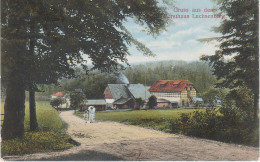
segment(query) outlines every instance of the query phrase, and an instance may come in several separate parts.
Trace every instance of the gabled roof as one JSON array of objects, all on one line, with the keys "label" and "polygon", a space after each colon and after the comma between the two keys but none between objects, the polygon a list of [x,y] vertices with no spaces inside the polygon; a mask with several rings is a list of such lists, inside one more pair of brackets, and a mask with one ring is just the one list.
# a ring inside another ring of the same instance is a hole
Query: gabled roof
[{"label": "gabled roof", "polygon": [[144,100],[148,100],[148,99],[151,95],[149,91],[147,91],[143,84],[129,84],[127,87],[128,89],[134,97],[135,98],[142,98]]},{"label": "gabled roof", "polygon": [[115,100],[122,98],[131,98],[131,96],[128,92],[126,88],[126,84],[108,84],[109,89],[111,94]]},{"label": "gabled roof", "polygon": [[63,92],[58,92],[54,94],[52,94],[52,96],[63,97],[65,97],[63,96],[67,93]]},{"label": "gabled roof", "polygon": [[90,105],[106,105],[106,103],[104,99],[88,99],[85,103],[85,104]]},{"label": "gabled roof", "polygon": [[145,99],[147,100],[151,95],[149,91],[147,91],[143,84],[108,84],[109,89],[111,94],[115,100],[122,98],[133,98],[131,97],[138,98],[142,98],[144,101]]},{"label": "gabled roof", "polygon": [[133,98],[121,98],[117,100],[112,103],[115,104],[121,105],[124,104],[132,99]]},{"label": "gabled roof", "polygon": [[153,84],[149,90],[151,92],[180,92],[188,85],[193,85],[192,83],[187,80],[159,80]]}]

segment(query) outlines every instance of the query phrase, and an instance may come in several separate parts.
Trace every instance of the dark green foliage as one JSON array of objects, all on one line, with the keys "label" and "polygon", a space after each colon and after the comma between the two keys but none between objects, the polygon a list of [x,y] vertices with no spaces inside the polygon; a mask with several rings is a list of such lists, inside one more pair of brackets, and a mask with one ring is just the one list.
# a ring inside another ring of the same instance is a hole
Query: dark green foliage
[{"label": "dark green foliage", "polygon": [[214,109],[207,108],[205,112],[199,111],[194,111],[193,113],[185,114],[181,114],[181,116],[173,125],[173,129],[174,131],[182,133],[186,135],[190,135],[205,138],[216,138],[216,132],[218,129],[219,123],[218,125],[219,120],[219,118],[217,115],[217,111]]},{"label": "dark green foliage", "polygon": [[208,90],[203,93],[202,92],[202,97],[204,101],[204,103],[213,108],[215,105],[216,107],[216,101],[217,99],[220,100],[224,99],[225,93],[223,89],[221,89],[210,87]]},{"label": "dark green foliage", "polygon": [[[27,0],[23,1],[17,0],[1,0],[1,47],[2,75],[2,80],[8,89],[15,89],[15,84],[20,83],[22,88],[20,93],[30,88],[35,90],[37,84],[45,84],[56,83],[60,77],[75,77],[74,68],[80,64],[85,71],[89,70],[86,64],[86,57],[92,61],[93,69],[99,69],[103,71],[110,71],[118,68],[118,62],[128,63],[126,57],[129,54],[127,45],[133,44],[146,55],[152,55],[152,52],[139,42],[135,40],[123,25],[124,21],[128,18],[133,18],[138,23],[146,26],[151,34],[158,34],[165,26],[167,21],[165,9],[159,6],[158,2],[154,0],[148,1],[105,1],[101,0],[91,1],[79,0],[75,1],[59,0],[52,1],[34,0]],[[5,111],[7,118],[18,118],[13,114],[21,114],[19,118],[21,126],[15,122],[9,121],[4,122],[3,138],[8,137],[13,138],[24,134],[15,135],[14,130],[23,129],[22,123],[24,107],[24,102],[17,102],[14,100],[24,100],[23,97],[6,100],[6,109]],[[10,90],[7,90],[7,98],[12,98],[13,96]],[[18,104],[13,108],[11,102]],[[16,79],[17,83],[12,81]]]},{"label": "dark green foliage", "polygon": [[251,90],[250,90],[245,86],[238,88],[231,91],[230,92],[226,97],[227,99],[225,100],[229,100],[229,102],[235,105],[237,105],[236,106],[238,110],[239,111],[243,112],[247,114],[247,118],[251,120],[253,120],[254,108],[254,98]]},{"label": "dark green foliage", "polygon": [[138,102],[139,107],[140,105],[139,110],[141,108],[141,106],[142,108],[145,102],[142,98],[136,98],[135,100],[137,104]]},{"label": "dark green foliage", "polygon": [[[254,146],[258,146],[259,140],[258,116],[259,86],[259,9],[258,0],[245,1],[243,0],[217,0],[217,2],[220,7],[220,11],[227,15],[229,18],[223,21],[221,25],[217,28],[215,28],[216,31],[221,33],[222,35],[218,40],[220,43],[220,48],[215,53],[215,55],[209,56],[202,56],[201,60],[207,60],[213,69],[213,73],[218,79],[217,87],[228,88],[229,92],[225,99],[223,104],[219,111],[221,114],[218,120],[219,121],[211,131],[214,132],[215,127],[219,129],[216,132],[217,138],[213,138],[219,140],[244,144],[249,144]],[[193,120],[193,118],[197,118],[197,114],[193,117],[189,115],[189,120]],[[203,118],[207,118],[207,114],[203,114]],[[186,131],[187,134],[193,134],[193,132]],[[227,56],[232,56],[228,60]],[[212,138],[210,135],[208,138]]]},{"label": "dark green foliage", "polygon": [[19,155],[35,153],[50,151],[55,151],[67,149],[75,145],[70,142],[70,140],[69,136],[63,133],[59,133],[51,131],[39,131],[35,132],[25,132],[25,133],[24,137],[20,139],[16,138],[11,140],[4,140],[2,144],[2,148],[1,151],[2,155]]},{"label": "dark green foliage", "polygon": [[196,102],[195,104],[195,108],[196,107],[198,108],[202,106],[202,103],[200,102]]},{"label": "dark green foliage", "polygon": [[[75,145],[72,139],[65,133],[66,131],[67,125],[61,120],[59,116],[59,112],[53,109],[47,101],[43,102],[37,102],[38,108],[37,115],[39,127],[38,131],[30,131],[30,121],[29,104],[30,103],[26,102],[25,115],[25,133],[23,138],[18,138],[7,140],[3,140],[1,143],[1,156],[14,155],[29,154],[50,151],[65,150]],[[2,105],[4,104],[2,101]]]},{"label": "dark green foliage", "polygon": [[157,104],[157,98],[153,95],[149,97],[148,100],[147,104],[150,110],[151,109],[155,108],[155,107]]},{"label": "dark green foliage", "polygon": [[55,98],[50,101],[50,105],[55,108],[58,109],[59,106],[65,102],[63,98],[59,97]]},{"label": "dark green foliage", "polygon": [[81,106],[84,102],[86,99],[86,97],[84,93],[73,91],[75,92],[70,92],[70,107],[76,110],[76,109],[80,109],[81,112]]},{"label": "dark green foliage", "polygon": [[238,111],[234,104],[230,103],[226,104],[218,110],[213,108],[207,108],[205,112],[201,111],[194,111],[193,113],[185,114],[181,114],[181,117],[172,123],[172,128],[173,132],[181,133],[186,135],[216,140],[220,141],[227,142],[242,144],[254,146],[258,146],[259,135],[258,122],[250,120],[244,120],[246,116],[244,112]]},{"label": "dark green foliage", "polygon": [[[112,74],[106,73],[102,73],[98,71],[95,71],[89,72],[88,76],[81,71],[77,73],[79,77],[74,79],[64,79],[60,81],[60,86],[62,89],[63,90],[68,91],[72,91],[76,89],[82,89],[85,95],[88,99],[97,99],[102,98],[105,96],[103,94],[107,84],[111,84],[116,83],[116,77]],[[45,88],[48,89],[48,87]]]},{"label": "dark green foliage", "polygon": [[208,89],[216,83],[216,79],[215,78],[212,74],[211,69],[208,65],[207,63],[198,61],[189,63],[182,61],[163,61],[165,62],[159,61],[161,62],[152,62],[144,64],[137,65],[133,65],[130,67],[126,69],[125,73],[131,84],[132,83],[141,83],[150,86],[155,82],[158,80],[188,80],[193,83],[197,90],[201,93],[205,92]]},{"label": "dark green foliage", "polygon": [[[130,82],[134,84],[136,83],[140,83],[148,85],[152,85],[156,81],[160,79],[182,79],[191,81],[195,86],[199,93],[198,95],[202,94],[213,86],[216,81],[215,77],[210,73],[210,67],[206,63],[200,62],[195,62],[189,63],[182,61],[169,61],[164,63],[162,62],[153,62],[149,63],[145,66],[144,64],[136,65],[126,68],[125,73]],[[92,99],[103,98],[103,93],[107,85],[117,83],[117,77],[112,73],[102,73],[99,71],[95,71],[89,72],[87,76],[81,69],[76,69],[78,78],[72,79],[62,79],[59,86],[52,85],[44,86],[44,95],[50,95],[58,91],[72,91],[78,88],[82,89],[88,99]],[[173,65],[175,67],[172,69]],[[172,71],[168,69],[174,70]]]},{"label": "dark green foliage", "polygon": [[[218,4],[220,7],[220,11],[227,15],[229,18],[223,21],[220,26],[215,29],[216,31],[221,33],[223,35],[217,40],[220,42],[219,49],[215,53],[215,55],[209,56],[202,56],[201,60],[207,60],[213,68],[213,74],[216,75],[218,80],[220,81],[216,86],[221,87],[229,88],[235,91],[240,88],[246,86],[252,93],[254,109],[253,118],[257,120],[258,109],[259,91],[259,9],[258,0],[252,0],[248,1],[242,0],[217,0]],[[230,59],[228,59],[229,56],[233,57]]]}]

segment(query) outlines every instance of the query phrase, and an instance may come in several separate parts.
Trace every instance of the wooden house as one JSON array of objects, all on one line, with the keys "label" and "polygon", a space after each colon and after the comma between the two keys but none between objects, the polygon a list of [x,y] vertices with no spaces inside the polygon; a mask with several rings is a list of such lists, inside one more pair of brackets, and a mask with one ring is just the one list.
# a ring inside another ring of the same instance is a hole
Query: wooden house
[{"label": "wooden house", "polygon": [[157,99],[160,99],[158,103],[157,107],[168,107],[172,108],[173,107],[177,107],[190,106],[194,104],[193,99],[195,96],[196,98],[196,90],[192,83],[187,80],[159,80],[153,84],[149,89],[149,92],[153,95],[157,97]]},{"label": "wooden house", "polygon": [[85,110],[90,106],[94,106],[96,109],[96,111],[101,111],[106,109],[106,103],[104,99],[89,99],[85,102],[84,103],[82,110],[84,111]]},{"label": "wooden house", "polygon": [[140,104],[139,106],[135,101],[136,98],[141,98],[146,101],[148,101],[148,99],[151,95],[146,89],[143,84],[108,84],[104,92],[104,97],[106,101],[107,105],[107,107],[123,109],[135,108],[134,109],[140,108]]}]

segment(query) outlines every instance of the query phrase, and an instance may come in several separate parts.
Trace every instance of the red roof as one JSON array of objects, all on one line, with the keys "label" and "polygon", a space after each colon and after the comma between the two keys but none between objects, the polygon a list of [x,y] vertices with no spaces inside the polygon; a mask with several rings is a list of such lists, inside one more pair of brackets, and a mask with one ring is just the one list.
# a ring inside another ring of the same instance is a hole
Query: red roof
[{"label": "red roof", "polygon": [[180,92],[188,85],[193,85],[192,83],[187,80],[159,80],[153,84],[150,88],[149,91],[152,92]]},{"label": "red roof", "polygon": [[64,97],[65,93],[66,92],[58,92],[54,94],[52,94],[52,96],[63,97]]}]

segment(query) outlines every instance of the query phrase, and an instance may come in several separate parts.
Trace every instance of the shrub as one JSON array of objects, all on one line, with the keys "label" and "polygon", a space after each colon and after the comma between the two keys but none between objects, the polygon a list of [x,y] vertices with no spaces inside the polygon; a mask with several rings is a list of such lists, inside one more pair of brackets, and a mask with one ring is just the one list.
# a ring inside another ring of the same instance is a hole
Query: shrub
[{"label": "shrub", "polygon": [[[29,132],[29,102],[26,102],[25,117],[25,133],[23,138],[18,138],[10,140],[3,140],[1,144],[1,156],[10,155],[26,154],[29,153],[42,152],[67,149],[75,145],[75,141],[72,140],[66,133],[66,124],[58,117],[58,112],[50,107],[49,102],[43,101],[37,101],[37,116],[39,127],[38,131]],[[4,104],[2,101],[1,105],[3,106]],[[3,109],[3,107],[0,108]]]},{"label": "shrub", "polygon": [[56,98],[55,98],[50,101],[50,105],[55,108],[58,109],[58,108],[61,104],[65,103],[65,100],[59,97],[58,97]]},{"label": "shrub", "polygon": [[185,114],[181,114],[180,118],[173,122],[173,130],[177,132],[184,133],[182,134],[200,137],[205,138],[212,138],[214,137],[219,124],[219,116],[217,116],[217,111],[214,109],[207,108],[205,112],[199,111],[194,111],[193,113]]},{"label": "shrub", "polygon": [[179,119],[178,119],[172,123],[172,128],[173,132],[182,133],[186,135],[193,136],[210,139],[217,140],[225,142],[230,142],[249,145],[258,146],[258,139],[259,141],[258,133],[259,135],[258,128],[258,123],[251,120],[247,120],[245,112],[238,111],[237,107],[230,103],[227,105],[223,106],[218,110],[214,108],[207,108],[205,112],[201,111],[194,111],[193,113],[185,114],[181,114]]},{"label": "shrub", "polygon": [[74,145],[70,143],[69,144],[67,135],[63,134],[58,134],[51,131],[40,131],[36,132],[25,132],[25,133],[24,137],[20,139],[18,138],[10,140],[5,140],[2,142],[2,146],[1,151],[3,156],[4,155],[25,154],[37,152],[43,152],[55,150],[62,150],[73,146]]},{"label": "shrub", "polygon": [[142,108],[145,102],[142,98],[136,98],[136,103],[140,104],[139,105],[138,111],[139,109],[140,111],[141,106]]},{"label": "shrub", "polygon": [[157,98],[153,95],[149,97],[148,102],[147,104],[150,109],[153,109],[157,104]]}]

